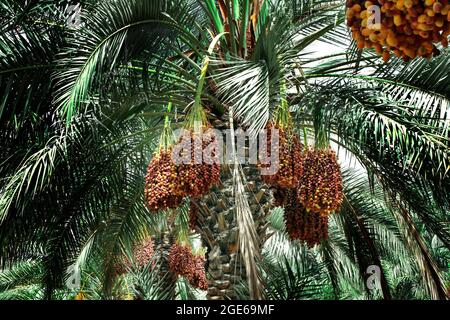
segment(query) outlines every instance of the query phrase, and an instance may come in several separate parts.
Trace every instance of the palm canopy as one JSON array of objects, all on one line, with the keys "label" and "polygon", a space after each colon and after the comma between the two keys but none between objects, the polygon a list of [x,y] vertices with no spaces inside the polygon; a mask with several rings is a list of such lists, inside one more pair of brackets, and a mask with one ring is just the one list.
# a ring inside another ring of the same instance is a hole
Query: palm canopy
[{"label": "palm canopy", "polygon": [[[265,297],[286,299],[316,297],[361,298],[445,298],[450,242],[449,216],[450,202],[449,158],[450,92],[450,52],[447,48],[430,61],[422,59],[406,63],[396,58],[385,64],[372,50],[357,51],[345,26],[345,5],[344,1],[270,0],[204,0],[13,1],[1,0],[0,5],[0,120],[1,124],[0,187],[0,247],[1,287],[7,297],[18,293],[22,297],[67,297],[62,287],[65,270],[73,264],[85,272],[91,287],[101,286],[92,297],[110,297],[114,295],[114,265],[123,254],[149,234],[159,237],[168,228],[164,213],[150,214],[144,204],[143,188],[145,171],[168,115],[175,126],[183,121],[193,101],[203,104],[212,123],[226,121],[227,115],[252,132],[263,129],[284,97],[289,104],[295,129],[311,141],[327,140],[341,149],[345,159],[359,163],[359,173],[346,172],[344,183],[345,197],[340,213],[331,220],[330,239],[312,252],[296,243],[287,245],[280,214],[275,212],[269,218],[274,236],[265,244],[261,261],[247,260],[266,280]],[[377,293],[368,292],[364,285],[366,268],[373,264],[382,266],[381,290]],[[157,278],[138,274],[142,297],[151,298],[169,298],[165,292],[155,295],[151,288],[161,287]],[[76,3],[82,7],[80,24],[67,24],[67,12]],[[335,44],[336,54],[314,52],[314,45],[318,42]],[[170,113],[164,108],[170,98],[175,107]],[[29,284],[29,291],[14,291],[23,283]],[[93,268],[100,275],[95,279],[88,275]],[[185,290],[178,288],[183,297],[192,297]],[[277,256],[277,246],[287,249]],[[326,277],[318,276],[319,270],[326,270]]]}]

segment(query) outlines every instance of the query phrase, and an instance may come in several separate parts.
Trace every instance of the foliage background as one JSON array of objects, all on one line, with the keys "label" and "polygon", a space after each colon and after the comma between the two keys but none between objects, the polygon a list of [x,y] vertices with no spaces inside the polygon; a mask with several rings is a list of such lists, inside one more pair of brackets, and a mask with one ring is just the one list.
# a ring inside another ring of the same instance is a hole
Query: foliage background
[{"label": "foliage background", "polygon": [[[329,241],[311,250],[298,243],[288,243],[284,228],[281,209],[275,209],[269,217],[271,236],[263,246],[261,261],[248,260],[264,278],[263,295],[271,299],[445,299],[449,287],[450,209],[449,151],[450,97],[450,50],[442,48],[441,55],[429,61],[419,59],[407,64],[395,59],[384,64],[372,50],[357,51],[344,22],[345,3],[332,0],[267,0],[258,15],[248,20],[244,18],[249,0],[224,1],[240,9],[235,30],[220,40],[220,51],[207,52],[212,36],[225,30],[227,22],[215,1],[173,0],[99,0],[0,1],[0,296],[4,299],[73,299],[80,292],[64,288],[67,267],[73,264],[82,276],[82,290],[89,299],[140,298],[144,299],[201,298],[205,294],[194,290],[181,278],[170,286],[163,272],[131,271],[124,277],[114,277],[114,266],[134,245],[149,235],[162,240],[165,231],[186,228],[186,214],[181,207],[176,225],[168,225],[164,213],[151,215],[144,205],[143,193],[144,175],[162,127],[169,95],[177,107],[170,115],[175,125],[181,123],[191,102],[200,97],[211,121],[226,122],[228,110],[243,125],[254,131],[264,127],[280,100],[280,82],[287,83],[288,100],[299,134],[307,127],[310,142],[328,138],[340,152],[345,180],[345,200],[340,213],[332,217]],[[365,285],[366,269],[371,264],[382,265],[383,287],[370,292]],[[82,5],[81,25],[67,25],[67,8],[76,4]],[[197,93],[201,68],[207,56],[211,60],[205,87]],[[338,53],[313,52],[316,41],[335,44]],[[255,42],[246,53],[247,34],[243,32],[249,23],[254,23]],[[244,282],[240,291],[243,298],[250,295]],[[226,12],[230,19],[238,13]]]}]

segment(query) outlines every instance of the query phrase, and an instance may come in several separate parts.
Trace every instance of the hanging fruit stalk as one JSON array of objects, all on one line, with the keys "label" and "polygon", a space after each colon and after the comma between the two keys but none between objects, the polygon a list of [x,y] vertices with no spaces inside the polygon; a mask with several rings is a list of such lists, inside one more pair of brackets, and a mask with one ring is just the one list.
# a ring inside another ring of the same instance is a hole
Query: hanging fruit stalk
[{"label": "hanging fruit stalk", "polygon": [[204,61],[196,94],[193,104],[185,122],[184,127],[178,141],[181,150],[175,155],[182,162],[177,164],[177,174],[179,182],[174,191],[176,195],[183,197],[190,196],[188,197],[198,198],[208,193],[211,187],[219,182],[220,174],[220,170],[219,147],[216,135],[208,121],[204,110],[201,103],[201,97],[206,76],[210,58],[206,57]]},{"label": "hanging fruit stalk", "polygon": [[[392,53],[406,61],[419,57],[430,58],[440,53],[435,44],[440,42],[442,46],[447,47],[450,33],[450,5],[448,0],[373,0],[369,1],[355,0],[347,0],[347,25],[351,28],[352,36],[356,41],[359,49],[368,48],[374,48],[377,53],[382,56],[384,60],[388,61]],[[379,16],[379,22],[375,19]]]},{"label": "hanging fruit stalk", "polygon": [[[183,199],[183,197],[175,194],[175,189],[178,184],[176,166],[172,159],[172,149],[174,140],[173,133],[170,127],[170,122],[167,114],[165,122],[164,128],[160,138],[160,142],[157,150],[147,169],[147,174],[145,180],[145,196],[148,207],[152,212],[157,212],[160,210],[172,209],[178,207]],[[172,103],[169,103],[168,109],[170,113]]]},{"label": "hanging fruit stalk", "polygon": [[[273,159],[272,154],[277,152],[278,158],[275,164],[278,169],[274,174],[266,175],[262,174],[263,181],[269,185],[276,188],[294,188],[298,185],[300,176],[302,172],[302,156],[301,154],[302,146],[298,137],[294,132],[287,101],[283,98],[280,105],[277,110],[274,121],[266,127],[267,133],[267,143],[266,143],[268,159]],[[278,144],[272,144],[272,130],[278,130]],[[274,165],[273,163],[263,163],[259,162],[259,169],[267,169]],[[285,92],[284,85],[282,85],[281,93],[284,97]]]}]

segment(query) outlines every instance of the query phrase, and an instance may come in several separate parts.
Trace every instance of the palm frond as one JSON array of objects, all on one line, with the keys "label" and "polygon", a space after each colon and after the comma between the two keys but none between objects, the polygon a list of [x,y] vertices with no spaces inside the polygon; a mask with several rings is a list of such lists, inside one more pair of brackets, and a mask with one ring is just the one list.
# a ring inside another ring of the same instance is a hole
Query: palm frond
[{"label": "palm frond", "polygon": [[[190,40],[193,47],[198,40],[193,35],[178,26],[188,23],[187,17],[189,16],[182,1],[170,2],[160,0],[151,2],[140,0],[132,1],[107,1],[99,3],[85,12],[82,16],[84,27],[73,34],[69,42],[71,46],[65,50],[66,54],[59,61],[62,70],[55,74],[58,89],[56,93],[55,103],[64,117],[70,122],[73,116],[86,98],[90,97],[90,93],[95,89],[100,89],[99,85],[113,76],[112,72],[118,67],[121,62],[125,62],[143,50],[143,45],[152,44],[155,51],[162,39],[173,38],[176,33],[181,33]],[[131,42],[138,38],[140,46],[130,47]],[[103,17],[108,15],[108,22],[105,26]]]}]

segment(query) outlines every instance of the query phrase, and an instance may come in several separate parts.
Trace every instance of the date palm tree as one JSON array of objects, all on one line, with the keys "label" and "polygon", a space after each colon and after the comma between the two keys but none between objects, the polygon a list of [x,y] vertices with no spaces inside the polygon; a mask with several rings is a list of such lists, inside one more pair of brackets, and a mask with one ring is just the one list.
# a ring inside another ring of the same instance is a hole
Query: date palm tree
[{"label": "date palm tree", "polygon": [[[222,182],[196,203],[201,212],[196,234],[188,235],[195,241],[198,233],[207,252],[210,299],[244,298],[295,299],[320,298],[448,299],[450,232],[449,126],[450,122],[450,50],[441,47],[441,54],[430,60],[419,59],[406,63],[394,58],[385,64],[372,50],[358,50],[345,25],[345,1],[336,0],[50,0],[28,1],[0,0],[0,271],[0,298],[74,298],[63,286],[69,265],[80,271],[92,298],[121,298],[125,287],[136,298],[193,298],[202,296],[182,280],[167,276],[163,261],[157,271],[148,269],[123,285],[124,277],[116,277],[115,266],[136,244],[152,234],[165,249],[170,238],[188,230],[186,203],[173,212],[150,213],[144,202],[144,175],[168,116],[175,128],[183,122],[192,103],[201,104],[215,128],[244,128],[253,136],[266,126],[281,103],[288,102],[295,129],[306,141],[326,141],[339,151],[344,174],[344,201],[340,210],[330,218],[330,239],[312,249],[287,239],[281,208],[273,208],[270,189],[262,183],[255,167],[234,161],[222,167]],[[368,267],[379,267],[379,287],[372,291],[366,284]],[[165,108],[170,100],[174,105],[171,111]]]}]

